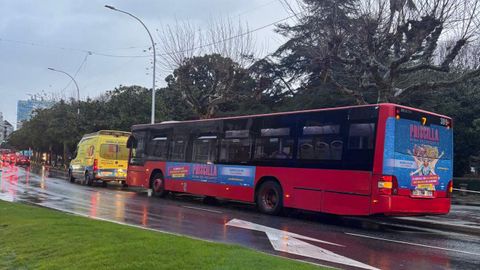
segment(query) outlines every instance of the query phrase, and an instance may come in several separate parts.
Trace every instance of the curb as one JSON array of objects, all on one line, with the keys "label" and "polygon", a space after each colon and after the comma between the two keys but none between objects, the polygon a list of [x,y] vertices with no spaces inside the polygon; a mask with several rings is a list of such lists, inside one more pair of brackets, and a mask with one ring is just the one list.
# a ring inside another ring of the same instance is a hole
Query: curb
[{"label": "curb", "polygon": [[32,163],[31,168],[33,173],[38,174],[38,171],[42,170],[42,167],[45,168],[46,176],[49,177],[60,178],[66,180],[68,179],[66,171],[48,166],[41,166],[37,164]]}]

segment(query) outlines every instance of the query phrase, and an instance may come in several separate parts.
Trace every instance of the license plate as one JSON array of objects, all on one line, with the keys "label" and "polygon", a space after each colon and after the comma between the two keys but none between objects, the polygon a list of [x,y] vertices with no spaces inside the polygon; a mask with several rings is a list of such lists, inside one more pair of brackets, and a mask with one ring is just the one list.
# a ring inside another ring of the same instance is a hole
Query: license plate
[{"label": "license plate", "polygon": [[106,176],[111,176],[112,174],[112,172],[101,172],[101,175]]},{"label": "license plate", "polygon": [[412,196],[421,197],[431,197],[433,196],[433,192],[429,190],[413,190],[412,192]]}]

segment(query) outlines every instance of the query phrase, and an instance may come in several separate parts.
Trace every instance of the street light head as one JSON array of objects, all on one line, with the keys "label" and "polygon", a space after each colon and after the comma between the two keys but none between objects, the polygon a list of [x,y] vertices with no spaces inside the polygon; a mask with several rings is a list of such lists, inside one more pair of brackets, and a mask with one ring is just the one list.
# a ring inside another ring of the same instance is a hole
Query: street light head
[{"label": "street light head", "polygon": [[116,10],[116,8],[112,6],[108,5],[105,5],[105,7],[113,10]]},{"label": "street light head", "polygon": [[55,69],[50,67],[47,69],[54,71],[55,71]]}]

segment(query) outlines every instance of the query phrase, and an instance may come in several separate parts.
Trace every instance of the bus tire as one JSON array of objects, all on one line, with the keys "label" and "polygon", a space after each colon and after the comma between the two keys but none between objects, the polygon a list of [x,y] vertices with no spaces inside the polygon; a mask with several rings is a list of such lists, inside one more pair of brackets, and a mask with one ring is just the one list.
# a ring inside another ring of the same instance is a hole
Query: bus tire
[{"label": "bus tire", "polygon": [[165,190],[165,183],[164,178],[162,173],[157,173],[152,177],[150,185],[151,187],[153,196],[158,197],[165,197],[168,193],[169,192]]},{"label": "bus tire", "polygon": [[68,172],[68,178],[71,183],[74,183],[75,182],[75,178],[73,177],[72,172],[70,169]]},{"label": "bus tire", "polygon": [[85,179],[84,184],[88,186],[92,186],[93,184],[93,179],[90,174],[91,173],[86,173],[85,175]]},{"label": "bus tire", "polygon": [[269,181],[262,183],[256,194],[256,200],[257,208],[263,213],[271,215],[276,215],[280,214],[283,208],[283,193],[280,185],[275,181]]}]

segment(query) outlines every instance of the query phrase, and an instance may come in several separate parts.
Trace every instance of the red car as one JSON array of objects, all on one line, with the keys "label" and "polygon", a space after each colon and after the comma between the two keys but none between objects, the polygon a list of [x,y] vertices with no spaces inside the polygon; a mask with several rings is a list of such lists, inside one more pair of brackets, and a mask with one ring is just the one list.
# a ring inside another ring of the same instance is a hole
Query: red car
[{"label": "red car", "polygon": [[11,164],[15,164],[16,162],[17,157],[15,153],[11,153],[8,155],[8,159],[7,161]]},{"label": "red car", "polygon": [[30,165],[30,160],[28,156],[21,155],[16,157],[15,165],[19,165],[28,166]]}]

